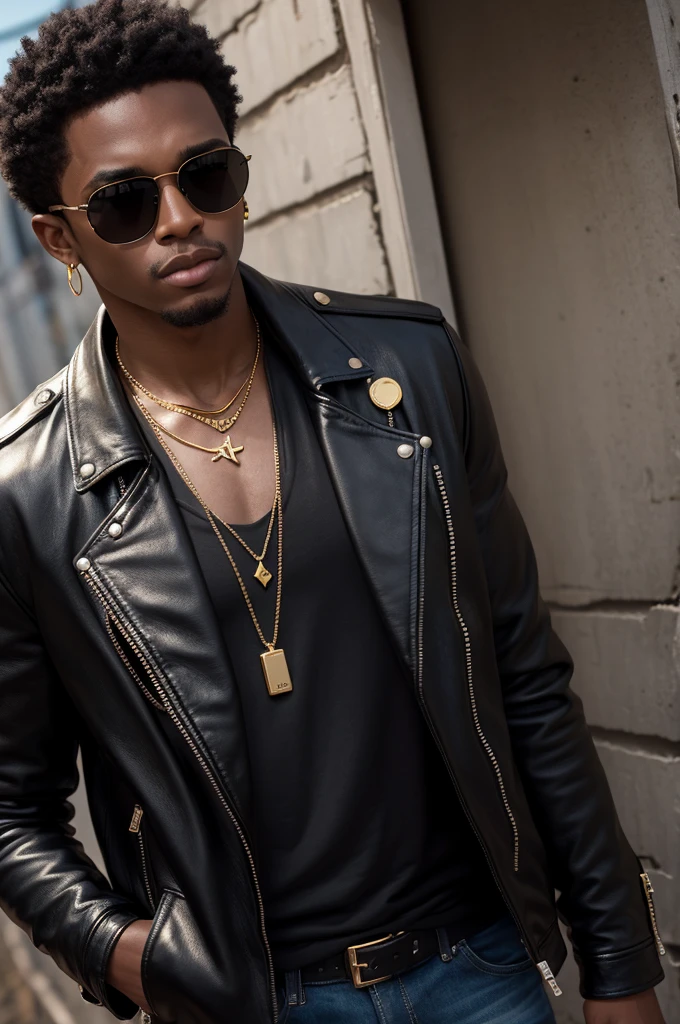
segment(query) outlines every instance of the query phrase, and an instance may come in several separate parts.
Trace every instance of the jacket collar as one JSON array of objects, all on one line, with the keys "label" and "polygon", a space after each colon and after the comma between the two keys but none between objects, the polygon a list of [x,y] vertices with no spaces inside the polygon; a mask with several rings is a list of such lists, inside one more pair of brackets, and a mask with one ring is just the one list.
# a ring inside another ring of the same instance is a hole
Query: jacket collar
[{"label": "jacket collar", "polygon": [[[65,412],[74,485],[78,492],[83,492],[125,463],[147,459],[147,452],[133,419],[121,384],[106,353],[114,338],[113,325],[103,305],[69,364],[64,394]],[[317,311],[312,289],[276,282],[241,263],[239,267],[249,301],[262,320],[266,330],[281,346],[308,386],[319,389],[326,383],[372,376],[371,366],[350,345],[326,316]],[[360,361],[361,366],[350,366],[350,361]]]},{"label": "jacket collar", "polygon": [[[307,383],[317,388],[331,382],[367,378],[373,374],[367,361],[354,349],[329,318],[328,313],[340,312],[340,296],[336,296],[335,304],[321,307],[314,296],[324,294],[307,287],[275,281],[240,263],[240,268],[246,294],[251,305],[264,322],[264,326],[279,343]],[[361,362],[360,366],[350,366],[350,360]]]},{"label": "jacket collar", "polygon": [[83,492],[125,463],[146,458],[146,451],[140,434],[135,430],[122,386],[107,356],[106,347],[107,338],[113,340],[114,328],[103,305],[87,333],[75,352],[68,367],[64,395],[64,402],[68,441],[74,485],[78,492]]}]

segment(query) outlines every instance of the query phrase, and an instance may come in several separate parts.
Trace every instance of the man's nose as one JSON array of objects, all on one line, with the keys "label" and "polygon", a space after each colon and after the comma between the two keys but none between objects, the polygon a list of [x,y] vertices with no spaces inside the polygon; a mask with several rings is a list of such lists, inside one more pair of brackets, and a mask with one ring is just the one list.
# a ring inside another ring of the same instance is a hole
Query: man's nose
[{"label": "man's nose", "polygon": [[159,199],[160,207],[155,232],[157,242],[162,243],[172,238],[183,238],[188,236],[195,228],[203,226],[203,216],[188,201],[172,179],[166,179],[160,187],[160,194]]}]

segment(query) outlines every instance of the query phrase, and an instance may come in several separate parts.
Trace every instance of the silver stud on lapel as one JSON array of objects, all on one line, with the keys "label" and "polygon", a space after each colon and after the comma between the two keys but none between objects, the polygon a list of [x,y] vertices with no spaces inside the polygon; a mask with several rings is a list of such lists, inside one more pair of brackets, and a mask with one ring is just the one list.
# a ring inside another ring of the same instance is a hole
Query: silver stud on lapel
[{"label": "silver stud on lapel", "polygon": [[362,360],[356,357],[351,357],[348,361],[348,365],[353,369],[361,369],[363,365]]},{"label": "silver stud on lapel", "polygon": [[49,389],[46,388],[41,390],[36,396],[34,400],[36,405],[39,406],[43,405],[50,401],[53,396],[53,392]]},{"label": "silver stud on lapel", "polygon": [[325,293],[321,291],[316,291],[312,294],[317,303],[324,305],[328,305],[331,301],[330,297]]},{"label": "silver stud on lapel", "polygon": [[425,449],[429,449],[433,443],[432,438],[424,434],[419,440],[420,446]]},{"label": "silver stud on lapel", "polygon": [[91,564],[90,560],[85,557],[82,557],[77,560],[76,565],[77,570],[83,573],[87,572],[91,568]]},{"label": "silver stud on lapel", "polygon": [[108,532],[109,536],[115,539],[119,537],[122,534],[123,530],[121,523],[115,521],[110,524],[108,528]]},{"label": "silver stud on lapel", "polygon": [[79,473],[83,479],[87,479],[93,476],[95,472],[95,468],[94,464],[88,462],[80,466]]},{"label": "silver stud on lapel", "polygon": [[407,459],[411,457],[414,453],[414,448],[412,445],[404,443],[397,447],[397,454],[403,459]]}]

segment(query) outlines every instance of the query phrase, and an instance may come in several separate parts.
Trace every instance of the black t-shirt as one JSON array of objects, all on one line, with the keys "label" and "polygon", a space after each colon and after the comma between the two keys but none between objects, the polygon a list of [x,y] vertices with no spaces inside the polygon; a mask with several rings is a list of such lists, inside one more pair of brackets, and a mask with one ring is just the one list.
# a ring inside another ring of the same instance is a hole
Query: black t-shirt
[{"label": "black t-shirt", "polygon": [[[279,439],[284,507],[282,607],[278,645],[285,650],[294,691],[272,697],[267,692],[259,655],[264,651],[227,558],[195,497],[191,494],[146,423],[137,416],[165,468],[192,541],[229,651],[243,707],[254,793],[256,859],[275,967],[287,971],[340,951],[348,945],[412,927],[454,926],[460,939],[493,921],[503,912],[500,896],[420,711],[412,682],[395,652],[348,533],[300,385],[285,358],[273,344],[265,346],[265,360]],[[225,528],[220,528],[244,580],[266,639],[272,638],[276,594],[277,536],[274,528],[265,562],[274,577],[266,590],[252,577],[257,565]],[[255,552],[261,549],[269,519],[267,514],[255,524],[233,526]],[[224,473],[238,473],[238,467],[225,463]]]}]

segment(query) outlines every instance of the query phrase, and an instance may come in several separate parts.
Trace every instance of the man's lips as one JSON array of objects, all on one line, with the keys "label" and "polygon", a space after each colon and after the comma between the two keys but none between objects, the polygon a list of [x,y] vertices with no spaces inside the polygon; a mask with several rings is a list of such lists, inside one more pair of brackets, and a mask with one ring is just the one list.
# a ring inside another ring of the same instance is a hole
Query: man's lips
[{"label": "man's lips", "polygon": [[210,277],[214,271],[216,263],[220,259],[222,252],[214,246],[202,246],[195,248],[192,252],[178,254],[167,261],[157,272],[157,277],[175,286],[188,287],[202,283]]},{"label": "man's lips", "polygon": [[205,259],[198,263],[186,268],[177,270],[162,277],[163,282],[172,285],[182,287],[191,287],[202,283],[208,280],[212,275],[220,258],[218,254]]}]

